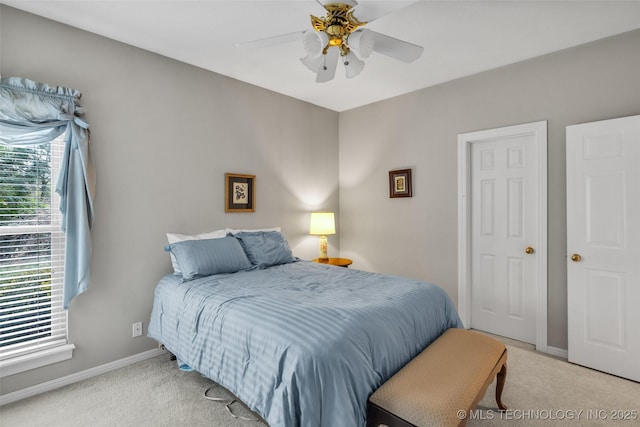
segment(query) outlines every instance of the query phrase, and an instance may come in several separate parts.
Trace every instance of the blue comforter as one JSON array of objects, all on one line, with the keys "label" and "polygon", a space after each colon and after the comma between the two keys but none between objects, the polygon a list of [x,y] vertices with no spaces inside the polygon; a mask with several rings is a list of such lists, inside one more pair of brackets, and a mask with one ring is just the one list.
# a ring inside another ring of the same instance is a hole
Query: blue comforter
[{"label": "blue comforter", "polygon": [[372,392],[448,328],[462,326],[451,300],[442,289],[434,285],[409,279],[301,261],[258,270],[210,276],[183,283],[178,275],[165,276],[157,285],[148,335],[162,343],[182,361],[229,390],[260,415],[273,427],[313,426],[354,427],[365,425],[367,399]]}]

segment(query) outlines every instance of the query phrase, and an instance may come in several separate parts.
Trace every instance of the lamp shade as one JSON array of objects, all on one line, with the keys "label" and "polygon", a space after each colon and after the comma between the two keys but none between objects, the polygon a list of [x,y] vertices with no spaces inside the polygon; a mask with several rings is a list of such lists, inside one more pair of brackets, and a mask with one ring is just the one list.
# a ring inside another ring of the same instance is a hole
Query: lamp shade
[{"label": "lamp shade", "polygon": [[321,235],[319,236],[334,234],[336,233],[335,228],[334,212],[315,212],[311,213],[310,228],[309,234],[314,235]]}]

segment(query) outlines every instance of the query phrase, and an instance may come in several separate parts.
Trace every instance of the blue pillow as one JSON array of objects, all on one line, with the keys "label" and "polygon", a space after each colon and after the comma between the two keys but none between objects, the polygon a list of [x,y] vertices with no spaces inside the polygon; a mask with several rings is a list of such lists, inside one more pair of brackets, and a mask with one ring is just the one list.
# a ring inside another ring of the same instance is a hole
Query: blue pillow
[{"label": "blue pillow", "polygon": [[285,237],[282,233],[275,231],[263,231],[261,232],[241,232],[235,235],[240,242],[252,264],[262,267],[266,267],[293,262],[296,260],[291,251]]},{"label": "blue pillow", "polygon": [[169,245],[169,249],[176,259],[181,271],[184,280],[191,280],[199,276],[205,276],[223,273],[232,273],[251,268],[251,264],[238,240],[232,236],[228,236],[223,238],[195,240],[191,240],[174,243]]}]

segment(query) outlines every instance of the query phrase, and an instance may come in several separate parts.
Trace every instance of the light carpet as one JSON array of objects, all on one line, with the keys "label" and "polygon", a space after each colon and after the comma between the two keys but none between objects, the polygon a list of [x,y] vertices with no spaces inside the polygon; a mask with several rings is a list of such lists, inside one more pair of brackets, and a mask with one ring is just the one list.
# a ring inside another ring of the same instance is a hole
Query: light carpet
[{"label": "light carpet", "polygon": [[[167,354],[52,391],[0,407],[0,425],[16,427],[29,426],[169,426],[264,427],[264,423],[233,418],[222,403],[206,400],[203,392],[214,383],[195,372],[182,372]],[[502,400],[510,410],[501,414],[496,409],[493,384],[488,391],[477,411],[472,414],[467,426],[519,426],[576,425],[640,426],[640,384],[574,365],[546,355],[508,345],[508,374]],[[251,412],[236,402],[232,407],[237,416],[252,417]],[[217,396],[231,396],[218,386],[211,394]]]},{"label": "light carpet", "polygon": [[467,426],[545,426],[549,425],[562,426],[594,426],[598,425],[640,427],[640,384],[638,383],[579,366],[544,354],[507,345],[508,351],[508,372],[502,400],[508,409],[504,413],[498,412],[495,400],[495,381],[488,389],[476,412],[472,413]]}]

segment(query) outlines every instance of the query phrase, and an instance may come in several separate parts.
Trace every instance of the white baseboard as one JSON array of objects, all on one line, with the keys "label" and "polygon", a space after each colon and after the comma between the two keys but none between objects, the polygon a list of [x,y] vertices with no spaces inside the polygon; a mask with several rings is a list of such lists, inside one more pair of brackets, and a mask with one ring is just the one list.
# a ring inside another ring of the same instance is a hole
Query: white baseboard
[{"label": "white baseboard", "polygon": [[0,396],[0,406],[30,397],[87,379],[112,371],[128,366],[132,364],[164,354],[168,354],[160,348],[147,351],[102,365],[46,382],[30,387]]},{"label": "white baseboard", "polygon": [[548,346],[547,349],[546,353],[556,356],[561,358],[568,359],[568,350],[558,348],[550,346]]}]

